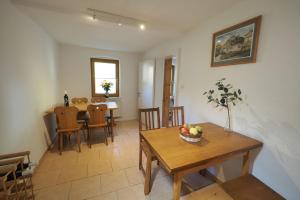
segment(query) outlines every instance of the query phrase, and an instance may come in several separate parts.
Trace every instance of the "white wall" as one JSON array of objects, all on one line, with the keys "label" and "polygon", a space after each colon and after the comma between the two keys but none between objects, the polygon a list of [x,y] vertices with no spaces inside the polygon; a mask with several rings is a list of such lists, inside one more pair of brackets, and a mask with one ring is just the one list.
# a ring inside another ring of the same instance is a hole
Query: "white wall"
[{"label": "white wall", "polygon": [[[299,199],[300,195],[300,104],[299,80],[300,70],[298,58],[300,54],[300,1],[294,0],[283,1],[279,0],[255,0],[251,1],[242,1],[231,8],[199,25],[197,29],[189,33],[180,39],[154,48],[145,53],[144,58],[168,56],[173,54],[181,48],[181,56],[179,76],[179,104],[184,105],[188,122],[197,122],[210,121],[221,125],[225,124],[226,115],[224,111],[218,111],[206,103],[207,99],[202,95],[203,91],[212,88],[216,80],[224,77],[235,86],[241,88],[247,98],[244,103],[234,108],[233,117],[233,129],[244,134],[263,141],[264,146],[256,158],[253,169],[253,174],[286,198],[294,200]],[[210,67],[212,33],[243,21],[259,15],[263,15],[257,61],[256,63],[214,68]],[[231,167],[240,165],[240,159],[231,163],[225,163],[222,168],[217,167],[215,173],[226,179],[232,178],[232,170],[238,170]]]},{"label": "white wall", "polygon": [[63,100],[64,91],[67,90],[70,98],[75,97],[86,97],[91,98],[91,76],[90,59],[91,57],[100,58],[111,58],[120,60],[120,92],[121,108],[120,112],[121,120],[129,120],[137,118],[137,83],[138,65],[140,58],[140,54],[136,53],[121,52],[95,49],[64,44],[61,44],[59,53],[60,59],[60,69],[59,73],[60,85],[60,89],[61,103]]},{"label": "white wall", "polygon": [[[165,59],[163,58],[156,58],[155,63],[155,71],[154,96],[154,107],[158,107],[162,110],[163,95],[164,77],[164,65]],[[162,112],[160,112],[160,117],[162,123]]]},{"label": "white wall", "polygon": [[56,102],[57,98],[57,49],[56,42],[47,35],[42,29],[26,16],[22,14],[7,0],[0,1],[0,83],[0,92],[1,96],[0,111],[0,154],[27,150],[31,150],[33,160],[38,161],[47,148],[47,144],[46,139],[48,136],[43,118],[44,112]]}]

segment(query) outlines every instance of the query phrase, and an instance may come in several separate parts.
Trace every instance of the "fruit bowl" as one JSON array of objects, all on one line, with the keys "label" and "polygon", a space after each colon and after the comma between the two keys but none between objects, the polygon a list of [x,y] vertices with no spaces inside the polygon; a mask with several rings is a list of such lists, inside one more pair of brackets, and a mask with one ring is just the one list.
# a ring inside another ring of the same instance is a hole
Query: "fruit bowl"
[{"label": "fruit bowl", "polygon": [[181,134],[179,134],[182,139],[188,142],[193,142],[191,143],[199,142],[201,140],[202,134],[202,127],[198,126],[186,125],[186,124],[179,128],[180,133]]}]

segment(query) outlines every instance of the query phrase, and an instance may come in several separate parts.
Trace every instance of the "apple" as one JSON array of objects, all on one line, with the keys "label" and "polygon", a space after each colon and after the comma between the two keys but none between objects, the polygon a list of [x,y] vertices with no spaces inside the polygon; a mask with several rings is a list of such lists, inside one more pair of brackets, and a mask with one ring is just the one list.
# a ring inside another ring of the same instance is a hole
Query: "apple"
[{"label": "apple", "polygon": [[194,127],[197,129],[198,133],[201,133],[203,130],[203,128],[199,126]]},{"label": "apple", "polygon": [[190,128],[189,130],[190,134],[195,135],[199,134],[198,133],[197,129],[195,128]]},{"label": "apple", "polygon": [[187,128],[183,127],[182,129],[181,127],[181,133],[185,134],[189,134],[189,130]]}]

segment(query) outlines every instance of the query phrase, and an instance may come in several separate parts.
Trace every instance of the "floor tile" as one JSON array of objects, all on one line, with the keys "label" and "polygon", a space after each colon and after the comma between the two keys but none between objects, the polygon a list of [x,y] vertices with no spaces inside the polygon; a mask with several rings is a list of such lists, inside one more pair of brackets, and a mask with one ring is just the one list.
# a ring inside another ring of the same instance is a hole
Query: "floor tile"
[{"label": "floor tile", "polygon": [[139,169],[138,166],[134,166],[136,167],[133,167],[125,169],[126,176],[130,185],[134,185],[139,184],[144,182],[144,177],[142,173]]},{"label": "floor tile", "polygon": [[[118,200],[117,194],[114,192],[110,193],[106,193],[108,194],[99,195],[91,198],[88,198],[88,200]],[[119,200],[121,200],[120,198]]]},{"label": "floor tile", "polygon": [[76,164],[74,165],[70,165],[66,166],[62,169],[59,177],[57,183],[62,183],[70,181],[76,180],[87,177],[87,164]]},{"label": "floor tile", "polygon": [[99,161],[90,162],[88,165],[88,176],[101,175],[99,174],[109,173],[113,171],[112,168],[112,166],[110,160],[97,160]]},{"label": "floor tile", "polygon": [[60,170],[55,170],[57,171],[53,171],[39,172],[39,171],[35,173],[32,179],[33,181],[35,191],[37,189],[41,189],[47,187],[56,185],[56,183],[58,179],[60,172]]},{"label": "floor tile", "polygon": [[69,198],[71,200],[79,200],[84,199],[95,196],[100,194],[100,176],[94,176],[92,177],[81,179],[77,181],[72,182]]},{"label": "floor tile", "polygon": [[144,195],[144,188],[142,184],[138,184],[138,185],[131,186],[117,191],[118,199],[121,200],[149,200],[149,198],[148,197]]},{"label": "floor tile", "polygon": [[112,192],[129,186],[126,176],[124,171],[116,171],[118,172],[114,172],[106,174],[102,174],[101,177],[101,188],[102,194]]},{"label": "floor tile", "polygon": [[122,157],[112,159],[111,161],[113,170],[116,171],[123,169],[130,168],[130,167],[134,167],[136,164],[131,157],[126,157],[120,156]]},{"label": "floor tile", "polygon": [[69,195],[70,187],[71,187],[71,183],[64,183],[66,184],[62,184],[54,186],[39,190],[36,191],[35,195],[35,199],[38,200],[64,200],[68,199]]}]

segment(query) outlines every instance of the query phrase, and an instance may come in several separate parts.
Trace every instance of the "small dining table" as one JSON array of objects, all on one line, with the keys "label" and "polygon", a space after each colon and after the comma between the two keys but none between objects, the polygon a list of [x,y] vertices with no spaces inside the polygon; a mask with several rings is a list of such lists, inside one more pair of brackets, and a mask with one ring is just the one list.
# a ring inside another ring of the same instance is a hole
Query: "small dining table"
[{"label": "small dining table", "polygon": [[[199,124],[203,129],[202,137],[199,143],[191,143],[187,142],[180,138],[179,133],[179,127],[163,128],[150,130],[141,132],[141,137],[146,143],[150,150],[157,158],[160,164],[169,174],[173,175],[173,200],[179,200],[181,188],[182,180],[185,175],[199,171],[223,162],[237,156],[243,156],[242,174],[245,175],[249,173],[250,163],[250,151],[257,148],[261,147],[263,144],[259,141],[235,132],[226,132],[223,127],[221,127],[212,123],[201,123]],[[147,195],[151,190],[151,175],[145,177],[145,194]]]},{"label": "small dining table", "polygon": [[[69,106],[75,106],[81,112],[87,112],[87,109],[88,105],[95,105],[106,104],[107,106],[107,110],[109,110],[111,119],[111,131],[112,131],[111,135],[112,143],[114,139],[113,128],[114,122],[113,111],[118,109],[118,106],[116,102],[114,102],[110,101],[112,102],[107,102],[91,103],[84,103],[72,104]],[[54,106],[47,111],[47,113],[53,113],[54,111]]]}]

